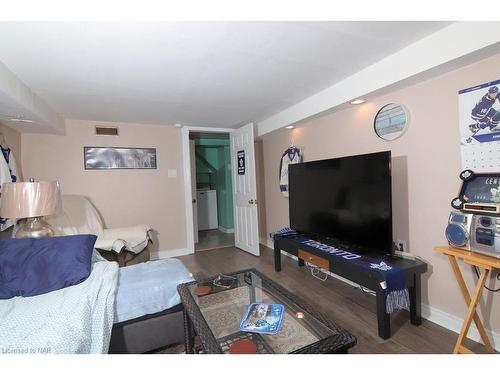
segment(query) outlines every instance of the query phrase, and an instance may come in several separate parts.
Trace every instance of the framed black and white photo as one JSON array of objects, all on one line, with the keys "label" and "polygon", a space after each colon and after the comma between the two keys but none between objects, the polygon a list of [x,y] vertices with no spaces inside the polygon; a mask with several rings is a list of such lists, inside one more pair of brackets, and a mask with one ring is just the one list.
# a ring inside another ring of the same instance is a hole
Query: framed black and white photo
[{"label": "framed black and white photo", "polygon": [[118,147],[92,147],[86,146],[84,149],[84,166],[86,170],[97,170],[120,169],[156,169],[157,165],[156,148],[140,148]]}]

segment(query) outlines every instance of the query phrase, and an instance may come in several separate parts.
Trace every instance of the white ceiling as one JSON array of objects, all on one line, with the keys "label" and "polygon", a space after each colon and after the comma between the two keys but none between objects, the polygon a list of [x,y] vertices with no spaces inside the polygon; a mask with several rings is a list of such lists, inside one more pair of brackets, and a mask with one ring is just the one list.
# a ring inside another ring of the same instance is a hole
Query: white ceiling
[{"label": "white ceiling", "polygon": [[89,120],[176,124],[197,126],[234,127],[245,122],[262,120],[327,87],[449,24],[445,22],[218,22],[100,23],[0,22],[0,61],[62,117]]}]

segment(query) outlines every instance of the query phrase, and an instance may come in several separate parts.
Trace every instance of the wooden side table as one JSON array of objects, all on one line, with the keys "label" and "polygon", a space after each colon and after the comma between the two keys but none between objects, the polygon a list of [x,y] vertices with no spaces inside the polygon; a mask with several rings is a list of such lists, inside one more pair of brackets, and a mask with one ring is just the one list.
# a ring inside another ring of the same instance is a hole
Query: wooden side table
[{"label": "wooden side table", "polygon": [[[436,251],[447,255],[453,270],[458,284],[468,308],[458,339],[453,352],[455,354],[473,354],[472,351],[464,346],[464,341],[473,319],[484,344],[489,352],[494,353],[495,351],[487,335],[483,325],[476,311],[476,308],[479,301],[489,273],[494,269],[500,269],[500,259],[493,257],[448,246],[435,247]],[[465,263],[478,267],[480,270],[480,276],[472,297],[469,293],[456,259],[460,259]]]}]

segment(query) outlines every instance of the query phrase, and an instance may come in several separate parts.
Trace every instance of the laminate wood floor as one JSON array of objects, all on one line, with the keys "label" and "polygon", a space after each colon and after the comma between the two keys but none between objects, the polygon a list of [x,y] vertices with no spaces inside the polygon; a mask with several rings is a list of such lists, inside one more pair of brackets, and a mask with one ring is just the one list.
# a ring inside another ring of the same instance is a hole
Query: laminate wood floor
[{"label": "laminate wood floor", "polygon": [[233,247],[235,242],[234,239],[234,233],[225,233],[217,229],[212,230],[207,230],[199,231],[199,241],[195,245],[195,251],[202,251],[215,249],[227,247]]},{"label": "laminate wood floor", "polygon": [[[451,353],[458,336],[458,334],[424,319],[421,326],[412,326],[409,321],[409,312],[401,311],[392,314],[391,321],[392,338],[385,340],[378,337],[375,303],[375,297],[365,293],[358,289],[339,280],[329,277],[327,281],[323,282],[313,277],[307,267],[299,268],[296,261],[286,256],[282,256],[282,271],[278,273],[274,271],[273,250],[261,245],[261,257],[256,257],[233,247],[198,252],[192,255],[179,257],[197,280],[222,273],[228,273],[249,268],[255,268],[300,297],[304,299],[314,307],[325,314],[356,336],[358,340],[357,345],[349,352],[354,353]],[[471,340],[467,340],[467,346],[472,350],[478,353],[487,353],[483,346]]]}]

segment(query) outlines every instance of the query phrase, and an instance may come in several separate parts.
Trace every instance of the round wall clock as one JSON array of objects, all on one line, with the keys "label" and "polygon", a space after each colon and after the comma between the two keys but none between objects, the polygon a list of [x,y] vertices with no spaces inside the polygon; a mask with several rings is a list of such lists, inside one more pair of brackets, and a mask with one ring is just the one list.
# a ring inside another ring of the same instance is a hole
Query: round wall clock
[{"label": "round wall clock", "polygon": [[402,104],[392,103],[384,106],[379,110],[375,117],[374,124],[374,129],[377,136],[384,140],[391,141],[398,138],[407,130],[409,122],[409,114],[407,110]]}]

